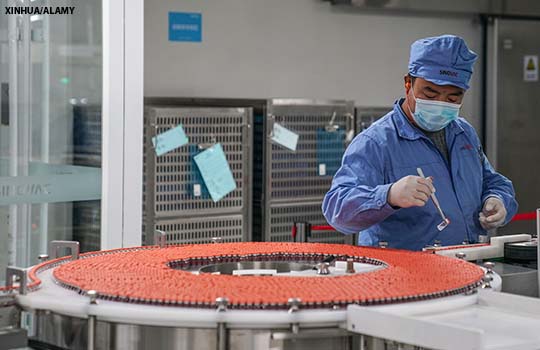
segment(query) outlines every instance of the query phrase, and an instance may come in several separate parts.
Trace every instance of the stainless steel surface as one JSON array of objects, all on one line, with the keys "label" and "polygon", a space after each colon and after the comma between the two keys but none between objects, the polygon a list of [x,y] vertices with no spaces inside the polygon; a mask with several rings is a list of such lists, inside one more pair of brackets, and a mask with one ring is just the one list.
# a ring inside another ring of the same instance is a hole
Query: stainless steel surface
[{"label": "stainless steel surface", "polygon": [[[265,114],[256,117],[256,153],[262,163],[255,167],[256,187],[254,207],[256,229],[260,231],[263,241],[292,241],[291,229],[294,222],[306,222],[316,225],[327,225],[321,211],[322,200],[330,186],[334,173],[339,166],[345,148],[350,140],[347,135],[354,134],[354,107],[352,101],[293,99],[276,99],[268,101]],[[286,149],[272,142],[270,135],[275,123],[281,124],[299,135],[298,145],[295,152]],[[352,238],[333,232],[313,232],[309,241],[340,243],[352,242]]]},{"label": "stainless steel surface", "polygon": [[[156,220],[153,224],[153,230],[160,230],[167,233],[167,240],[168,244],[207,243],[211,243],[217,235],[221,236],[221,242],[238,242],[250,240],[249,237],[250,230],[247,226],[251,218],[238,213],[233,215],[210,215],[206,217],[178,218],[162,219]],[[146,218],[145,229],[147,233],[146,244],[153,244],[153,240],[147,235],[152,228],[147,226],[152,223]]]},{"label": "stainless steel surface", "polygon": [[[144,200],[144,228],[147,244],[152,244],[155,229],[166,231],[168,243],[197,243],[210,242],[211,237],[218,235],[229,241],[251,241],[251,234],[252,134],[252,108],[184,107],[174,106],[162,107],[149,105],[145,109]],[[198,146],[211,142],[221,143],[238,188],[215,204],[204,189],[204,184],[192,157],[200,151]],[[157,158],[151,141],[153,137],[181,123],[190,143]],[[193,187],[198,184],[202,187],[200,195]]]},{"label": "stainless steel surface", "polygon": [[222,237],[212,237],[211,240],[211,242],[216,244],[217,243],[222,243],[223,241]]},{"label": "stainless steel surface", "polygon": [[310,263],[274,261],[243,261],[241,262],[235,262],[207,265],[200,268],[198,272],[205,273],[213,273],[218,272],[221,274],[225,274],[232,275],[234,271],[239,270],[276,270],[277,273],[287,273],[293,271],[299,271],[310,270],[314,267],[314,262]]},{"label": "stainless steel surface", "polygon": [[80,250],[80,246],[79,242],[75,241],[52,240],[49,244],[49,252],[48,254],[51,259],[56,259],[56,258],[65,256],[65,250],[69,250],[73,260],[79,259]]},{"label": "stainless steel surface", "polygon": [[[14,298],[2,297],[0,299],[0,330],[13,329],[18,328],[20,324],[20,310],[14,303]],[[4,299],[4,301],[1,300]]]},{"label": "stainless steel surface", "polygon": [[40,254],[38,257],[38,263],[41,263],[47,261],[49,259],[49,255],[47,254]]},{"label": "stainless steel surface", "polygon": [[[249,178],[251,167],[251,140],[252,111],[248,108],[230,108],[172,107],[146,106],[145,122],[145,172],[147,176],[145,187],[145,214],[154,214],[156,218],[185,217],[192,215],[220,215],[224,213],[235,213],[249,206]],[[197,145],[205,144],[213,140],[222,144],[238,188],[225,198],[215,204],[209,198],[195,195],[188,186],[193,184],[196,180],[197,169],[193,169],[192,156],[199,151]],[[189,139],[189,145],[185,145],[164,155],[157,157],[151,141],[152,137],[180,124],[182,124],[184,130]]]},{"label": "stainless steel surface", "polygon": [[486,273],[489,274],[493,274],[493,270],[495,266],[495,263],[491,262],[486,262],[485,261],[484,266],[486,269]]},{"label": "stainless steel surface", "polygon": [[96,348],[96,344],[95,346],[96,340],[96,325],[97,321],[95,316],[90,316],[88,317],[87,340],[87,350],[95,350]]},{"label": "stainless steel surface", "polygon": [[368,128],[375,122],[382,117],[393,110],[393,106],[383,107],[374,107],[358,106],[355,108],[356,124],[356,133],[360,133]]},{"label": "stainless steel surface", "polygon": [[534,0],[478,0],[474,1],[464,0],[455,0],[451,2],[443,0],[431,0],[429,1],[421,0],[332,0],[332,3],[343,5],[352,5],[361,10],[379,11],[383,11],[405,13],[425,13],[429,14],[433,13],[444,14],[467,15],[481,14],[536,17],[540,16],[540,4]]},{"label": "stainless steel surface", "polygon": [[98,295],[97,291],[93,290],[89,290],[86,294],[89,298],[90,300],[90,304],[94,305],[98,303],[97,302]]},{"label": "stainless steel surface", "polygon": [[[441,223],[437,225],[437,229],[440,231],[444,230],[450,223],[450,221],[445,215],[443,212],[439,202],[435,194],[436,193],[431,193],[431,195],[430,196],[438,212],[442,219]],[[417,173],[418,171],[419,176],[425,179],[426,178],[421,168],[417,168]]]},{"label": "stainless steel surface", "polygon": [[[317,149],[318,143],[317,133],[324,130],[325,126],[333,119],[336,126],[345,134],[349,131],[354,129],[354,113],[352,101],[287,100],[279,99],[268,101],[265,135],[267,136],[271,133],[274,123],[280,123],[298,134],[299,138],[296,152],[292,152],[278,145],[273,144],[269,136],[264,139],[266,145],[265,156],[266,197],[270,203],[297,202],[303,203],[316,200],[321,200],[329,188],[333,174],[321,175],[319,173]],[[344,137],[340,146],[344,150],[347,144]],[[339,156],[331,161],[340,162],[342,151]]]},{"label": "stainless steel surface", "polygon": [[[537,134],[540,129],[540,119],[537,114],[540,109],[540,82],[524,81],[524,55],[540,55],[540,43],[537,36],[540,31],[540,20],[526,20],[493,18],[488,23],[488,94],[487,137],[488,155],[497,170],[513,181],[520,212],[530,212],[537,208],[540,195],[540,187],[537,182],[540,177],[540,164],[537,159],[540,152],[540,139]],[[532,221],[513,222],[498,230],[498,234],[525,233],[534,233],[535,229]],[[536,1],[536,5],[531,5],[531,11],[540,4]],[[528,171],[523,171],[525,165]]]},{"label": "stainless steel surface", "polygon": [[167,242],[167,235],[165,231],[159,230],[155,230],[154,239],[154,245],[156,245],[160,247],[160,248],[164,248],[166,246]]},{"label": "stainless steel surface", "polygon": [[348,258],[347,261],[346,269],[346,273],[353,274],[351,273],[355,273],[354,264],[354,260],[352,258]]},{"label": "stainless steel surface", "polygon": [[[218,328],[182,328],[143,326],[103,322],[98,320],[96,324],[96,339],[95,348],[101,350],[137,350],[141,349],[210,350],[218,349]],[[225,349],[234,350],[256,349],[261,350],[352,350],[361,349],[358,335],[353,335],[337,327],[308,328],[304,329],[300,327],[296,333],[291,332],[290,328],[262,329],[234,329],[226,328],[227,335]],[[66,349],[87,349],[88,325],[86,320],[60,315],[44,311],[36,311],[37,335],[32,339]],[[375,350],[379,348],[371,347],[361,347],[367,350]]]},{"label": "stainless steel surface", "polygon": [[499,262],[494,265],[493,271],[500,275],[502,279],[502,292],[534,297],[539,297],[538,288],[538,270],[516,265]]},{"label": "stainless steel surface", "polygon": [[317,274],[322,275],[328,275],[330,274],[329,265],[331,264],[324,262],[317,264]]},{"label": "stainless steel surface", "polygon": [[27,341],[26,337],[27,333],[26,329],[21,329],[21,311],[15,303],[15,294],[0,294],[0,350],[17,348],[26,346]]},{"label": "stainless steel surface", "polygon": [[[226,350],[228,346],[228,339],[227,328],[225,323],[222,322],[217,324],[217,340],[216,338],[217,346],[217,350]],[[224,297],[220,297],[216,299],[217,312],[225,312],[227,308],[229,302],[228,298]]]},{"label": "stainless steel surface", "polygon": [[[308,222],[313,225],[326,225],[328,224],[322,213],[321,206],[322,202],[322,198],[318,201],[302,203],[288,203],[270,204],[265,209],[265,223],[266,241],[293,241],[291,230],[294,222]],[[337,243],[353,244],[353,235],[344,235],[340,233],[324,231],[312,231],[310,237],[306,237],[308,242]]]},{"label": "stainless steel surface", "polygon": [[308,227],[310,227],[310,224],[305,222],[297,222],[299,223],[295,223],[296,232],[296,236],[294,239],[295,242],[308,242]]},{"label": "stainless steel surface", "polygon": [[28,289],[27,285],[28,281],[27,271],[25,269],[17,267],[9,266],[6,270],[6,287],[9,288],[14,285],[14,278],[16,278],[19,285],[19,293],[23,295],[27,293]]},{"label": "stainless steel surface", "polygon": [[14,329],[0,329],[0,350],[16,349],[25,347],[27,344],[27,332],[25,329],[18,328]]},{"label": "stainless steel surface", "polygon": [[493,281],[493,277],[491,275],[487,275],[487,273],[482,279],[483,283],[481,287],[481,288],[486,289],[492,288],[491,283]]}]

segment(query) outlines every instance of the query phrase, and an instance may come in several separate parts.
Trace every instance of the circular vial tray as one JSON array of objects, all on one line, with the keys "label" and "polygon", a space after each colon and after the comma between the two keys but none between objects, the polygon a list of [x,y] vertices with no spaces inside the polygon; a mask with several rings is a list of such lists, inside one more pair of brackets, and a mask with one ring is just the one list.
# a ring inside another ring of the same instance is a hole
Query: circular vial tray
[{"label": "circular vial tray", "polygon": [[[250,309],[287,309],[289,298],[299,298],[303,307],[329,307],[353,304],[368,305],[432,299],[466,292],[479,286],[484,273],[481,268],[464,261],[432,254],[386,249],[359,247],[331,244],[303,243],[267,243],[253,242],[173,246],[164,248],[145,247],[105,251],[83,254],[78,260],[56,259],[34,267],[29,274],[33,281],[38,271],[54,266],[53,277],[61,286],[83,293],[96,289],[100,298],[113,301],[191,307],[215,307],[217,297],[226,297],[229,301],[229,308]],[[344,275],[290,276],[265,276],[193,273],[199,268],[207,265],[242,261],[262,261],[315,262],[323,260],[330,256],[335,256],[337,260],[353,259],[358,263],[378,265],[379,269],[369,272]]]}]

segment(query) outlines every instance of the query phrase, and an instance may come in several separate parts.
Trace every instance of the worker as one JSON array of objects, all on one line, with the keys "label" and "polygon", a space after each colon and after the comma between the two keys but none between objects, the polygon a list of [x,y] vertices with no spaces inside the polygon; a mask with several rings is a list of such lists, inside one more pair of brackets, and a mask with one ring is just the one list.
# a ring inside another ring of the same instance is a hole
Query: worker
[{"label": "worker", "polygon": [[[345,152],[341,166],[335,175],[330,189],[323,201],[322,210],[328,222],[337,230],[346,234],[359,233],[358,244],[365,246],[375,246],[384,241],[390,248],[420,250],[439,241],[443,245],[456,245],[464,242],[475,243],[488,231],[507,224],[517,211],[514,189],[510,180],[495,171],[485,155],[478,137],[472,125],[459,115],[465,93],[468,89],[477,55],[469,49],[462,38],[452,35],[444,35],[417,40],[411,45],[408,73],[404,78],[405,97],[396,101],[393,110],[355,137]],[[438,227],[442,222],[442,217],[430,197],[434,192],[449,223],[441,232]],[[417,168],[421,168],[426,177],[419,176]]]}]

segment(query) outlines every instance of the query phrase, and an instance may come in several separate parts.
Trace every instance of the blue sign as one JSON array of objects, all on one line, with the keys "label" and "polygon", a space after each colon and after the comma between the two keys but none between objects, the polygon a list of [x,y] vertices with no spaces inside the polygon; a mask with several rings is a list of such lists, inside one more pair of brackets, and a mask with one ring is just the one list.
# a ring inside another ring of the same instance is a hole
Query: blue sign
[{"label": "blue sign", "polygon": [[169,12],[169,41],[198,42],[202,42],[202,13]]}]

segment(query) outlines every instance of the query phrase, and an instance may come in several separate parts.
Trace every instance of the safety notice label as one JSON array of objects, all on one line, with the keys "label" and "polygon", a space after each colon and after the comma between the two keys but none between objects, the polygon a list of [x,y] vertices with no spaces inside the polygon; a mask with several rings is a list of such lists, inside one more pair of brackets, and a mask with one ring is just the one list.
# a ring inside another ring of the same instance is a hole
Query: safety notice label
[{"label": "safety notice label", "polygon": [[538,55],[527,55],[525,56],[524,57],[524,81],[529,82],[537,82],[539,79]]}]

